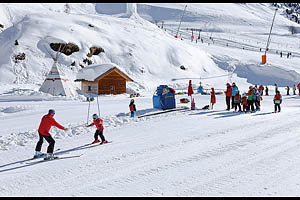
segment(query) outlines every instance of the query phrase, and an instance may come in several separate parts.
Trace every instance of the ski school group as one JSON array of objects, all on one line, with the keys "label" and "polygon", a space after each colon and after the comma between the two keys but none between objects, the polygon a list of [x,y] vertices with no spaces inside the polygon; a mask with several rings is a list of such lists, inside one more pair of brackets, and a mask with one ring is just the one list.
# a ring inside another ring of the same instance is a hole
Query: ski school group
[{"label": "ski school group", "polygon": [[[253,86],[249,86],[249,92],[241,94],[236,84],[233,82],[231,86],[229,83],[226,84],[227,88],[225,92],[226,98],[227,111],[234,109],[235,111],[248,113],[251,112],[255,112],[260,110],[261,103],[264,90],[265,90],[265,95],[269,96],[267,85],[265,89],[261,84],[258,88],[256,84],[253,88]],[[50,160],[59,158],[53,154],[54,149],[55,141],[52,137],[49,132],[52,126],[54,126],[65,131],[69,130],[56,122],[54,118],[55,110],[50,109],[47,114],[42,117],[38,130],[39,140],[36,145],[34,158],[40,158],[44,157],[44,160]],[[94,135],[94,140],[91,144],[99,143],[102,144],[108,143],[103,134],[104,127],[103,126],[103,121],[97,114],[93,114],[93,123],[86,125],[87,127],[96,126],[96,131]],[[278,88],[277,84],[275,84],[275,94],[273,99],[274,107],[274,113],[282,111],[280,105],[282,102],[282,96]],[[130,117],[135,118],[136,106],[132,98],[129,105],[130,113]],[[49,144],[47,150],[47,154],[42,153],[41,150],[44,138]],[[213,88],[211,88],[211,104],[212,108],[216,101],[215,93]],[[294,95],[296,95],[295,88],[297,87],[293,86]],[[300,96],[300,82],[298,85],[299,93]],[[287,89],[287,95],[289,95],[289,86]],[[100,136],[101,142],[98,139]]]},{"label": "ski school group", "polygon": [[[226,103],[227,107],[226,110],[228,111],[231,109],[235,109],[236,112],[238,107],[238,112],[252,113],[260,110],[261,103],[264,90],[265,90],[265,95],[267,96],[269,95],[268,91],[269,91],[268,87],[266,85],[266,91],[263,85],[260,85],[258,88],[256,84],[253,88],[253,86],[249,86],[249,89],[247,93],[240,94],[239,90],[235,83],[233,82],[231,86],[229,83],[226,84],[227,88],[225,92],[226,98]],[[275,88],[275,94],[273,99],[274,107],[274,112],[280,112],[281,110],[282,96],[279,91],[278,88],[277,84],[274,84]],[[215,100],[214,88],[212,88],[211,97],[211,102],[212,106],[216,101]],[[296,95],[296,87],[294,84],[293,89],[293,94]],[[286,89],[287,91],[287,95],[291,95],[289,93],[289,87],[288,85]],[[297,87],[298,87],[299,91],[299,96],[300,94],[300,82]]]},{"label": "ski school group", "polygon": [[[61,125],[54,119],[55,111],[54,109],[50,109],[47,114],[42,117],[38,130],[39,138],[39,140],[36,145],[34,158],[40,158],[44,157],[44,160],[52,160],[58,158],[58,157],[53,154],[54,149],[55,141],[49,132],[52,126],[54,126],[62,130],[63,130],[67,131],[68,129]],[[94,135],[94,141],[90,144],[95,144],[100,142],[100,144],[104,144],[108,143],[103,134],[104,127],[103,126],[103,121],[97,114],[92,114],[93,120],[93,122],[85,127],[97,126],[96,127],[96,131]],[[129,108],[131,113],[130,117],[134,118],[136,110],[136,106],[134,102],[134,99],[131,99],[129,106]],[[41,150],[44,138],[49,144],[47,150],[47,154],[42,153]],[[100,137],[101,141],[101,143],[98,139],[98,135]]]}]

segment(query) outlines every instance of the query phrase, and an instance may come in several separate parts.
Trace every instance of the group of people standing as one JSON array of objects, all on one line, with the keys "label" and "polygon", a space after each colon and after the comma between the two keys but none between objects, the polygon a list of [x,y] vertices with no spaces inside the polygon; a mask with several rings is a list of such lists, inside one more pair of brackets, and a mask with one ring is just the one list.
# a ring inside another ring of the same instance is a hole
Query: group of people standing
[{"label": "group of people standing", "polygon": [[[235,111],[248,113],[249,112],[255,112],[260,110],[262,98],[264,90],[265,90],[267,96],[268,95],[269,95],[268,87],[266,85],[266,91],[265,89],[263,85],[257,86],[256,84],[253,88],[253,86],[249,86],[249,88],[248,92],[245,92],[241,94],[236,84],[233,82],[231,86],[229,83],[226,84],[227,88],[225,92],[226,98],[226,103],[227,107],[226,110],[229,111],[230,109],[234,109]],[[275,95],[273,99],[274,107],[275,112],[280,112],[281,110],[280,104],[282,103],[282,97],[278,89],[278,87],[276,83],[275,86]],[[300,93],[300,88],[299,90]],[[300,87],[300,83],[299,86]]]},{"label": "group of people standing", "polygon": [[[296,95],[296,91],[298,87],[299,95],[300,97],[300,82],[296,87],[295,83],[292,88],[293,90],[293,95]],[[286,95],[290,95],[290,87],[288,86],[286,87],[287,93]],[[275,88],[277,86],[275,83]]]},{"label": "group of people standing", "polygon": [[260,110],[260,103],[262,99],[263,85],[259,88],[251,86],[249,86],[249,91],[246,93],[241,94],[235,82],[233,82],[231,86],[229,83],[226,84],[227,88],[225,92],[226,98],[226,103],[227,107],[226,110],[234,109],[235,111],[242,112],[254,112]]}]

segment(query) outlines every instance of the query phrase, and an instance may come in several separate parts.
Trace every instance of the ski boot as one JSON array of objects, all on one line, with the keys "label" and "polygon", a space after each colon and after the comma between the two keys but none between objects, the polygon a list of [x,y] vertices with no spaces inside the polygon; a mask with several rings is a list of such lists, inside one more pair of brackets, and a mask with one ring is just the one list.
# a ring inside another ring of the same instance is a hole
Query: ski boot
[{"label": "ski boot", "polygon": [[36,151],[34,157],[32,158],[40,158],[46,155],[46,154],[43,153],[39,151]]},{"label": "ski boot", "polygon": [[103,141],[99,144],[104,144],[109,142],[105,140],[106,141]]},{"label": "ski boot", "polygon": [[47,153],[47,156],[43,159],[46,160],[52,160],[58,158],[58,157],[53,155],[53,153]]},{"label": "ski boot", "polygon": [[96,140],[91,143],[93,144],[101,142],[98,140]]}]

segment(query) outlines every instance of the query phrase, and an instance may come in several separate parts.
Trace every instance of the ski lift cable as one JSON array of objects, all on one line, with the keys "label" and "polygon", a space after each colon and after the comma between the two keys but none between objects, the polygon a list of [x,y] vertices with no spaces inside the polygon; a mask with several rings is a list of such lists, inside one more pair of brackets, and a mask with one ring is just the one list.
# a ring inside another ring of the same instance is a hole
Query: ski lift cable
[{"label": "ski lift cable", "polygon": [[227,77],[232,76],[233,72],[232,72],[226,75],[222,75],[209,77],[200,78],[202,77],[198,78],[176,78],[170,79],[173,81],[179,80],[190,79],[198,79],[202,80],[207,79],[215,78],[229,76]]}]

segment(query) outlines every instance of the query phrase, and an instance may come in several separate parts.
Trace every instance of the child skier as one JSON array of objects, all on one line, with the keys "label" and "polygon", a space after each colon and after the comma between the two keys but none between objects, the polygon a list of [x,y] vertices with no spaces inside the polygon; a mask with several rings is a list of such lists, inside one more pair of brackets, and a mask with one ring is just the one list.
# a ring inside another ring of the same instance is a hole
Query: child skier
[{"label": "child skier", "polygon": [[49,144],[48,148],[47,149],[47,154],[45,158],[45,160],[58,158],[57,157],[53,155],[55,141],[51,136],[49,132],[49,131],[52,126],[56,126],[58,128],[66,131],[68,129],[64,127],[55,121],[55,119],[53,118],[55,114],[55,110],[51,109],[48,112],[48,114],[43,116],[38,130],[39,136],[39,140],[36,146],[35,151],[36,151],[34,157],[35,158],[39,158],[43,156],[44,155],[41,151],[44,137],[45,139]]},{"label": "child skier", "polygon": [[259,111],[260,111],[260,102],[262,99],[262,98],[259,92],[257,91],[255,95],[254,102],[256,109],[254,110]]},{"label": "child skier", "polygon": [[241,108],[241,95],[239,94],[239,90],[236,90],[236,92],[234,98],[234,105],[235,111],[237,111],[237,107],[239,107],[239,111],[237,112],[241,112],[242,111]]},{"label": "child skier", "polygon": [[249,90],[247,94],[247,98],[248,96],[247,100],[248,108],[248,112],[251,108],[251,112],[255,112],[254,105],[253,106],[255,94],[253,86],[249,86]]},{"label": "child skier", "polygon": [[242,101],[243,109],[244,112],[247,112],[248,108],[247,100],[247,96],[245,92],[244,94],[243,92],[241,100]]},{"label": "child skier", "polygon": [[130,112],[131,112],[131,116],[129,117],[134,118],[136,110],[136,105],[134,103],[134,99],[131,99],[129,106]]},{"label": "child skier", "polygon": [[211,88],[212,92],[211,90],[211,107],[213,110],[213,106],[216,102],[216,100],[214,88]]},{"label": "child skier", "polygon": [[282,111],[281,110],[280,104],[282,103],[282,97],[279,91],[277,91],[275,97],[274,95],[273,103],[274,101],[275,113],[277,112],[277,108],[278,108],[278,112]]},{"label": "child skier", "polygon": [[92,144],[100,142],[98,139],[98,135],[99,135],[101,139],[101,143],[100,144],[108,143],[107,142],[103,134],[104,127],[103,126],[103,120],[100,118],[99,118],[97,114],[93,114],[93,123],[92,123],[89,125],[86,126],[89,127],[95,125],[97,129],[94,135],[94,139],[95,139],[92,143]]}]

